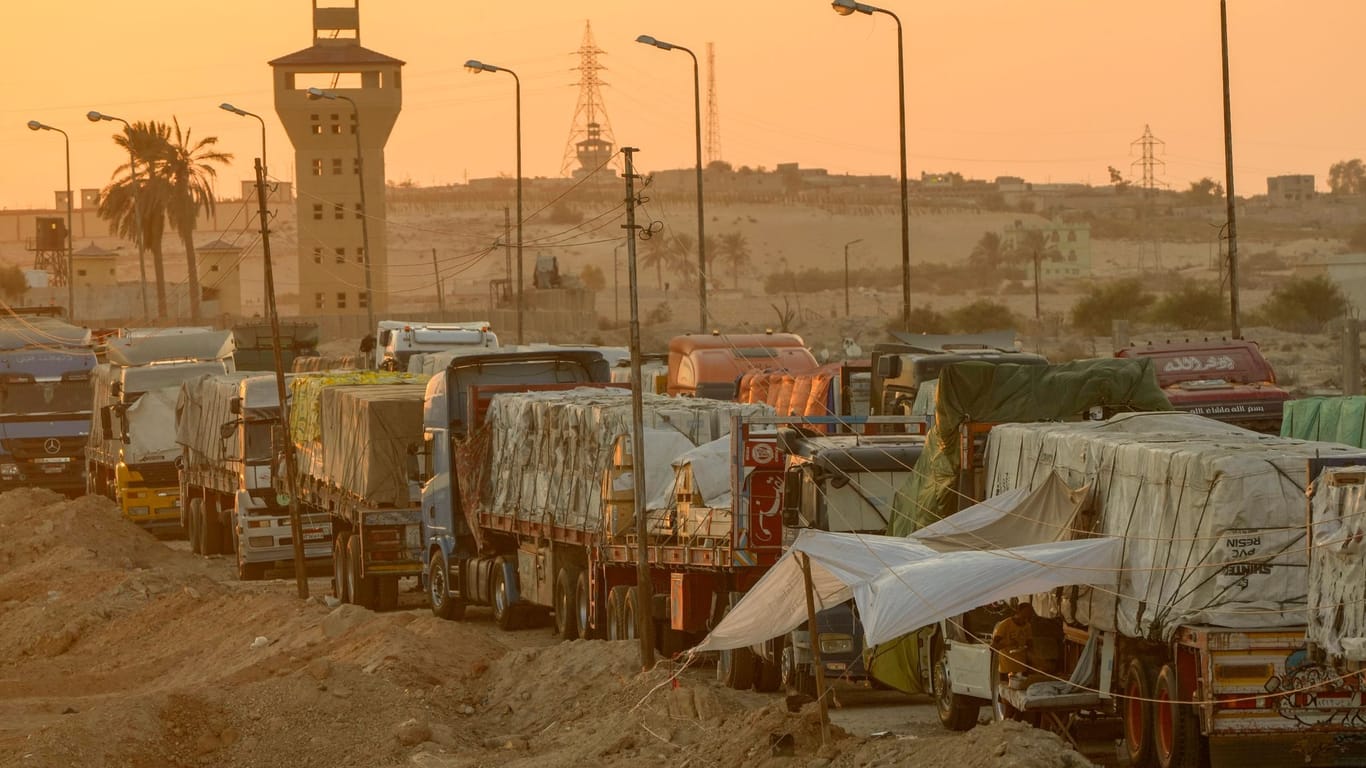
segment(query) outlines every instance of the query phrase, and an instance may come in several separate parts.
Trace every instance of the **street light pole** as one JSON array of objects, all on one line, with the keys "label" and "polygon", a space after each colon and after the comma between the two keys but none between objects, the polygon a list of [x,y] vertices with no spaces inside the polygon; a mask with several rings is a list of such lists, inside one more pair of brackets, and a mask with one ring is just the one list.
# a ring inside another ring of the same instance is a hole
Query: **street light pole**
[{"label": "street light pole", "polygon": [[482,72],[505,72],[513,77],[515,86],[516,164],[517,254],[516,319],[517,344],[525,344],[524,332],[523,269],[523,189],[521,107],[520,79],[515,72],[507,68],[484,63],[472,59],[465,62],[465,67],[474,74]]},{"label": "street light pole", "polygon": [[[255,118],[260,123],[261,131],[261,166],[263,179],[268,182],[268,167],[266,151],[266,128],[264,119],[257,114],[238,108],[231,104],[226,102],[219,105],[220,109],[242,116]],[[267,312],[267,308],[272,302],[270,281],[265,279],[264,272],[270,270],[270,266],[263,263],[263,313]]]},{"label": "street light pole", "polygon": [[862,238],[844,243],[844,283],[845,313],[846,317],[850,317],[850,290],[849,267],[849,248],[853,245],[862,242]]},{"label": "street light pole", "polygon": [[847,16],[856,12],[868,15],[879,13],[890,16],[896,23],[897,32],[900,162],[901,240],[902,247],[902,315],[904,330],[910,333],[911,289],[908,181],[907,164],[904,45],[902,24],[898,16],[891,11],[851,0],[834,0],[831,7],[840,15]]},{"label": "street light pole", "polygon": [[653,46],[662,50],[679,50],[688,54],[693,61],[695,121],[695,163],[698,231],[697,240],[699,284],[699,332],[707,333],[709,317],[707,299],[707,271],[705,226],[703,192],[702,137],[700,114],[700,76],[698,59],[694,52],[686,47],[662,41],[647,35],[639,35],[636,40],[640,43]]},{"label": "street light pole", "polygon": [[366,295],[367,334],[375,333],[377,328],[374,313],[375,296],[373,290],[371,252],[368,234],[368,210],[366,202],[365,185],[361,131],[358,106],[350,96],[316,88],[309,88],[307,92],[309,99],[343,100],[350,105],[355,123],[353,132],[357,156],[356,161],[357,174],[359,182],[359,193],[364,260],[363,264]]},{"label": "street light pole", "polygon": [[73,206],[70,173],[70,147],[69,136],[64,130],[47,125],[35,120],[30,120],[27,125],[33,131],[44,130],[55,131],[63,135],[65,147],[66,187],[66,267],[68,295],[68,306],[67,311],[68,321],[74,321],[75,314],[74,297],[74,280],[72,214]]},{"label": "street light pole", "polygon": [[[136,157],[132,141],[132,127],[126,120],[93,110],[87,113],[87,117],[91,122],[112,121],[122,123],[127,131],[130,162],[130,172],[134,209],[136,238],[138,251],[141,285],[141,300],[144,319],[150,316],[147,295],[147,281],[145,257],[145,249],[140,191],[136,167]],[[161,302],[159,294],[159,311]]]},{"label": "street light pole", "polygon": [[1220,7],[1222,77],[1226,183],[1225,187],[1226,195],[1228,238],[1228,269],[1230,293],[1231,333],[1233,339],[1241,339],[1240,318],[1240,308],[1237,269],[1236,205],[1234,187],[1234,175],[1231,113],[1226,0],[1220,0]]}]

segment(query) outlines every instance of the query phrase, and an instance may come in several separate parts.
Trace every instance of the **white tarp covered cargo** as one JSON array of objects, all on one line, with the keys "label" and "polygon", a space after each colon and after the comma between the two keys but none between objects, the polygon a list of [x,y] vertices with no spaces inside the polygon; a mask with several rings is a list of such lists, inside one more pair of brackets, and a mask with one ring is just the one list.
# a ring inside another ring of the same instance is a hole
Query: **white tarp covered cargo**
[{"label": "white tarp covered cargo", "polygon": [[202,375],[182,383],[176,404],[174,423],[177,443],[185,449],[186,462],[189,467],[221,468],[226,465],[227,458],[238,454],[237,441],[222,437],[223,425],[236,421],[238,417],[231,412],[231,401],[239,395],[241,381],[254,375],[249,372],[212,375]]},{"label": "white tarp covered cargo", "polygon": [[231,359],[235,348],[232,333],[228,331],[206,331],[190,328],[190,332],[157,334],[135,337],[113,339],[108,342],[107,351],[109,363],[122,366],[141,366],[156,362],[173,361],[203,361],[222,360],[227,361],[231,370]]},{"label": "white tarp covered cargo", "polygon": [[1366,661],[1366,462],[1361,466],[1326,470],[1316,482],[1310,521],[1313,540],[1309,568],[1309,613],[1307,638],[1327,651],[1330,656],[1357,662]]},{"label": "white tarp covered cargo", "polygon": [[178,389],[166,387],[146,392],[126,410],[129,441],[123,448],[124,461],[129,464],[172,461],[180,454],[180,447],[176,441],[175,410],[179,393]]},{"label": "white tarp covered cargo", "polygon": [[[792,546],[693,652],[723,650],[754,645],[791,631],[806,621],[805,584],[798,553],[809,556],[815,608],[818,612],[854,599],[868,645],[885,642],[988,603],[1077,584],[1112,585],[1119,579],[1114,565],[1120,560],[1121,540],[1111,537],[1066,541],[1051,540],[1065,528],[1008,522],[1035,515],[1046,521],[1067,521],[1075,510],[1074,498],[1052,483],[1033,494],[1012,493],[991,499],[960,514],[967,516],[951,531],[934,531],[925,539],[802,530]],[[998,541],[1008,547],[964,550],[954,538],[981,532],[982,542]]]},{"label": "white tarp covered cargo", "polygon": [[298,374],[288,382],[290,403],[289,416],[291,440],[300,445],[312,443],[321,438],[321,393],[330,387],[354,385],[425,384],[429,377],[405,373],[368,370],[332,371]]},{"label": "white tarp covered cargo", "polygon": [[1082,590],[1076,598],[1066,597],[1059,609],[1066,618],[1133,637],[1169,639],[1180,625],[1202,624],[1236,628],[1303,625],[1306,597],[1305,492],[1307,459],[1322,456],[1366,455],[1361,449],[1263,435],[1186,413],[1123,414],[1104,422],[1005,424],[992,428],[987,449],[988,490],[992,494],[1041,485],[1056,471],[1070,486],[1092,485],[1096,533],[1124,539],[1119,588]]},{"label": "white tarp covered cargo", "polygon": [[378,507],[407,507],[411,502],[411,482],[417,460],[416,450],[421,448],[423,440],[423,398],[426,388],[420,384],[329,386],[320,395],[320,439],[300,451],[300,470],[370,505]]},{"label": "white tarp covered cargo", "polygon": [[[630,392],[621,389],[585,388],[581,389],[496,395],[491,402],[485,422],[492,431],[488,466],[492,469],[486,501],[491,512],[537,522],[554,520],[555,524],[591,532],[603,529],[602,479],[612,463],[616,439],[631,432]],[[772,410],[766,406],[705,399],[675,398],[646,394],[644,400],[646,463],[646,499],[657,499],[673,485],[673,460],[686,451],[730,433],[733,416],[772,415]]]}]

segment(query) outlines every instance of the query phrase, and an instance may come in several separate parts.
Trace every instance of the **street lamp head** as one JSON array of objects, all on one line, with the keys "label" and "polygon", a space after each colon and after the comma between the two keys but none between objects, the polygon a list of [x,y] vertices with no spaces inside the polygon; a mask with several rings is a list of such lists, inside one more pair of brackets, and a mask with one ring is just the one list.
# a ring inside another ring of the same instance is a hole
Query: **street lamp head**
[{"label": "street lamp head", "polygon": [[34,120],[29,120],[27,125],[30,130],[36,131],[41,130],[49,128],[38,121]]},{"label": "street lamp head", "polygon": [[226,102],[219,105],[220,109],[230,112],[239,116],[246,116],[249,114],[244,110],[240,109],[229,103]]},{"label": "street lamp head", "polygon": [[466,69],[475,74],[482,72],[497,72],[500,68],[494,65],[490,65],[474,59],[469,59],[465,64]]},{"label": "street lamp head", "polygon": [[338,97],[334,94],[316,87],[311,87],[307,89],[307,97],[311,100],[325,99],[334,100]]},{"label": "street lamp head", "polygon": [[88,112],[86,116],[92,122],[98,122],[113,119],[97,111],[93,111]]},{"label": "street lamp head", "polygon": [[872,6],[857,2],[854,0],[833,0],[831,4],[834,11],[841,16],[849,16],[856,12],[870,15],[878,9]]},{"label": "street lamp head", "polygon": [[636,38],[636,42],[656,47],[666,51],[674,48],[673,44],[658,40],[651,36],[645,35],[641,35]]}]

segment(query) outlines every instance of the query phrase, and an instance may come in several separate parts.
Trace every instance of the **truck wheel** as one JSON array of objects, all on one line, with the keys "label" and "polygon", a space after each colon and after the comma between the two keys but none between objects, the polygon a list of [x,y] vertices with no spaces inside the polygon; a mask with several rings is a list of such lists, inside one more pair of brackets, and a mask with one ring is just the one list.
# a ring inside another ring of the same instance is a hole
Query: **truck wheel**
[{"label": "truck wheel", "polygon": [[350,595],[348,587],[347,564],[348,560],[346,543],[350,535],[344,531],[338,531],[334,536],[333,557],[333,595],[343,603],[350,602]]},{"label": "truck wheel", "polygon": [[191,498],[187,506],[188,528],[188,537],[193,554],[204,554],[200,534],[203,515],[201,498]]},{"label": "truck wheel", "polygon": [[1199,746],[1200,737],[1198,719],[1191,705],[1185,702],[1180,694],[1179,683],[1175,668],[1169,664],[1163,664],[1154,683],[1153,725],[1155,758],[1159,768],[1196,768],[1199,761]]},{"label": "truck wheel", "polygon": [[598,627],[592,627],[591,604],[591,593],[589,585],[589,573],[585,570],[580,570],[575,581],[575,615],[579,639],[595,639],[604,636],[601,614],[599,618]]},{"label": "truck wheel", "polygon": [[221,554],[221,538],[220,523],[217,513],[217,504],[207,499],[194,499],[200,502],[200,543],[201,553],[205,555],[214,555]]},{"label": "truck wheel", "polygon": [[221,535],[220,552],[224,554],[235,554],[237,541],[232,505],[224,504],[221,499],[213,502],[213,508],[216,518],[219,522],[219,527]]},{"label": "truck wheel", "polygon": [[266,568],[264,563],[249,563],[243,560],[239,552],[236,558],[237,566],[237,573],[239,581],[251,581],[263,579]]},{"label": "truck wheel", "polygon": [[773,641],[774,654],[767,658],[763,656],[756,657],[756,669],[754,677],[754,687],[756,691],[766,693],[777,692],[782,686],[781,652],[784,645],[784,638],[780,637]]},{"label": "truck wheel", "polygon": [[1125,670],[1122,705],[1124,741],[1132,768],[1150,768],[1154,765],[1153,708],[1150,702],[1153,698],[1154,678],[1151,665],[1146,659],[1136,657],[1131,659]]},{"label": "truck wheel", "polygon": [[358,605],[373,610],[377,607],[377,600],[375,580],[373,576],[363,576],[363,567],[361,546],[358,534],[348,537],[347,548],[347,565],[348,585],[352,601]]},{"label": "truck wheel", "polygon": [[639,627],[638,623],[639,609],[639,596],[637,588],[633,586],[626,589],[622,605],[622,639],[635,640],[639,638]]},{"label": "truck wheel", "polygon": [[750,648],[745,647],[731,650],[724,650],[720,652],[717,669],[717,680],[733,690],[747,690],[754,686],[755,656]]},{"label": "truck wheel", "polygon": [[557,573],[554,589],[554,625],[556,634],[567,641],[578,637],[576,595],[576,587],[578,579],[578,569],[568,568],[560,568]]},{"label": "truck wheel", "polygon": [[782,682],[783,689],[813,698],[816,694],[816,687],[814,674],[810,669],[799,666],[796,661],[796,649],[789,644],[785,644],[781,656]]},{"label": "truck wheel", "polygon": [[451,596],[449,586],[449,570],[446,556],[442,550],[436,549],[431,557],[427,577],[429,602],[434,615],[442,619],[459,621],[464,618],[465,605],[462,601]]},{"label": "truck wheel", "polygon": [[607,601],[607,621],[608,639],[613,641],[627,639],[624,616],[626,594],[629,588],[625,586],[616,586],[609,591]]},{"label": "truck wheel", "polygon": [[383,611],[397,610],[399,603],[399,576],[387,576],[376,579],[378,610]]},{"label": "truck wheel", "polygon": [[507,585],[503,558],[499,558],[494,561],[491,582],[491,598],[494,621],[500,629],[511,630],[514,624],[514,611]]},{"label": "truck wheel", "polygon": [[967,731],[976,725],[980,709],[974,698],[952,692],[951,677],[947,657],[941,643],[936,642],[932,672],[932,683],[938,717],[943,727],[955,731]]}]

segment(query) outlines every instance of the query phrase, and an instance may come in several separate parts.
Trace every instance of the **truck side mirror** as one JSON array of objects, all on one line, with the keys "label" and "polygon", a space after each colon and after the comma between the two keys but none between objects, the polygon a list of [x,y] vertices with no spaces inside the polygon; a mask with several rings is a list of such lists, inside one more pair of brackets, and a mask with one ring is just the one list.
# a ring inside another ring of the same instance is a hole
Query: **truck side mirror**
[{"label": "truck side mirror", "polygon": [[100,409],[100,416],[101,432],[107,439],[114,434],[112,414],[113,406],[105,406]]},{"label": "truck side mirror", "polygon": [[386,329],[381,331],[378,340],[378,344],[381,346],[385,346],[389,345],[392,339],[392,330]]},{"label": "truck side mirror", "polygon": [[896,355],[886,355],[878,357],[877,368],[877,375],[881,378],[896,378],[900,376],[902,372],[902,361],[900,357]]},{"label": "truck side mirror", "polygon": [[241,415],[242,411],[242,400],[240,396],[238,397],[233,397],[229,402],[229,411],[234,415]]},{"label": "truck side mirror", "polygon": [[225,423],[220,427],[220,437],[224,440],[230,439],[235,436],[237,429],[238,423],[234,421]]},{"label": "truck side mirror", "polygon": [[781,508],[782,521],[785,527],[794,528],[801,526],[799,516],[801,493],[801,470],[795,470],[784,473],[783,484],[783,498]]},{"label": "truck side mirror", "polygon": [[117,399],[121,397],[123,390],[121,382],[117,381],[110,382],[109,391],[112,398]]}]

